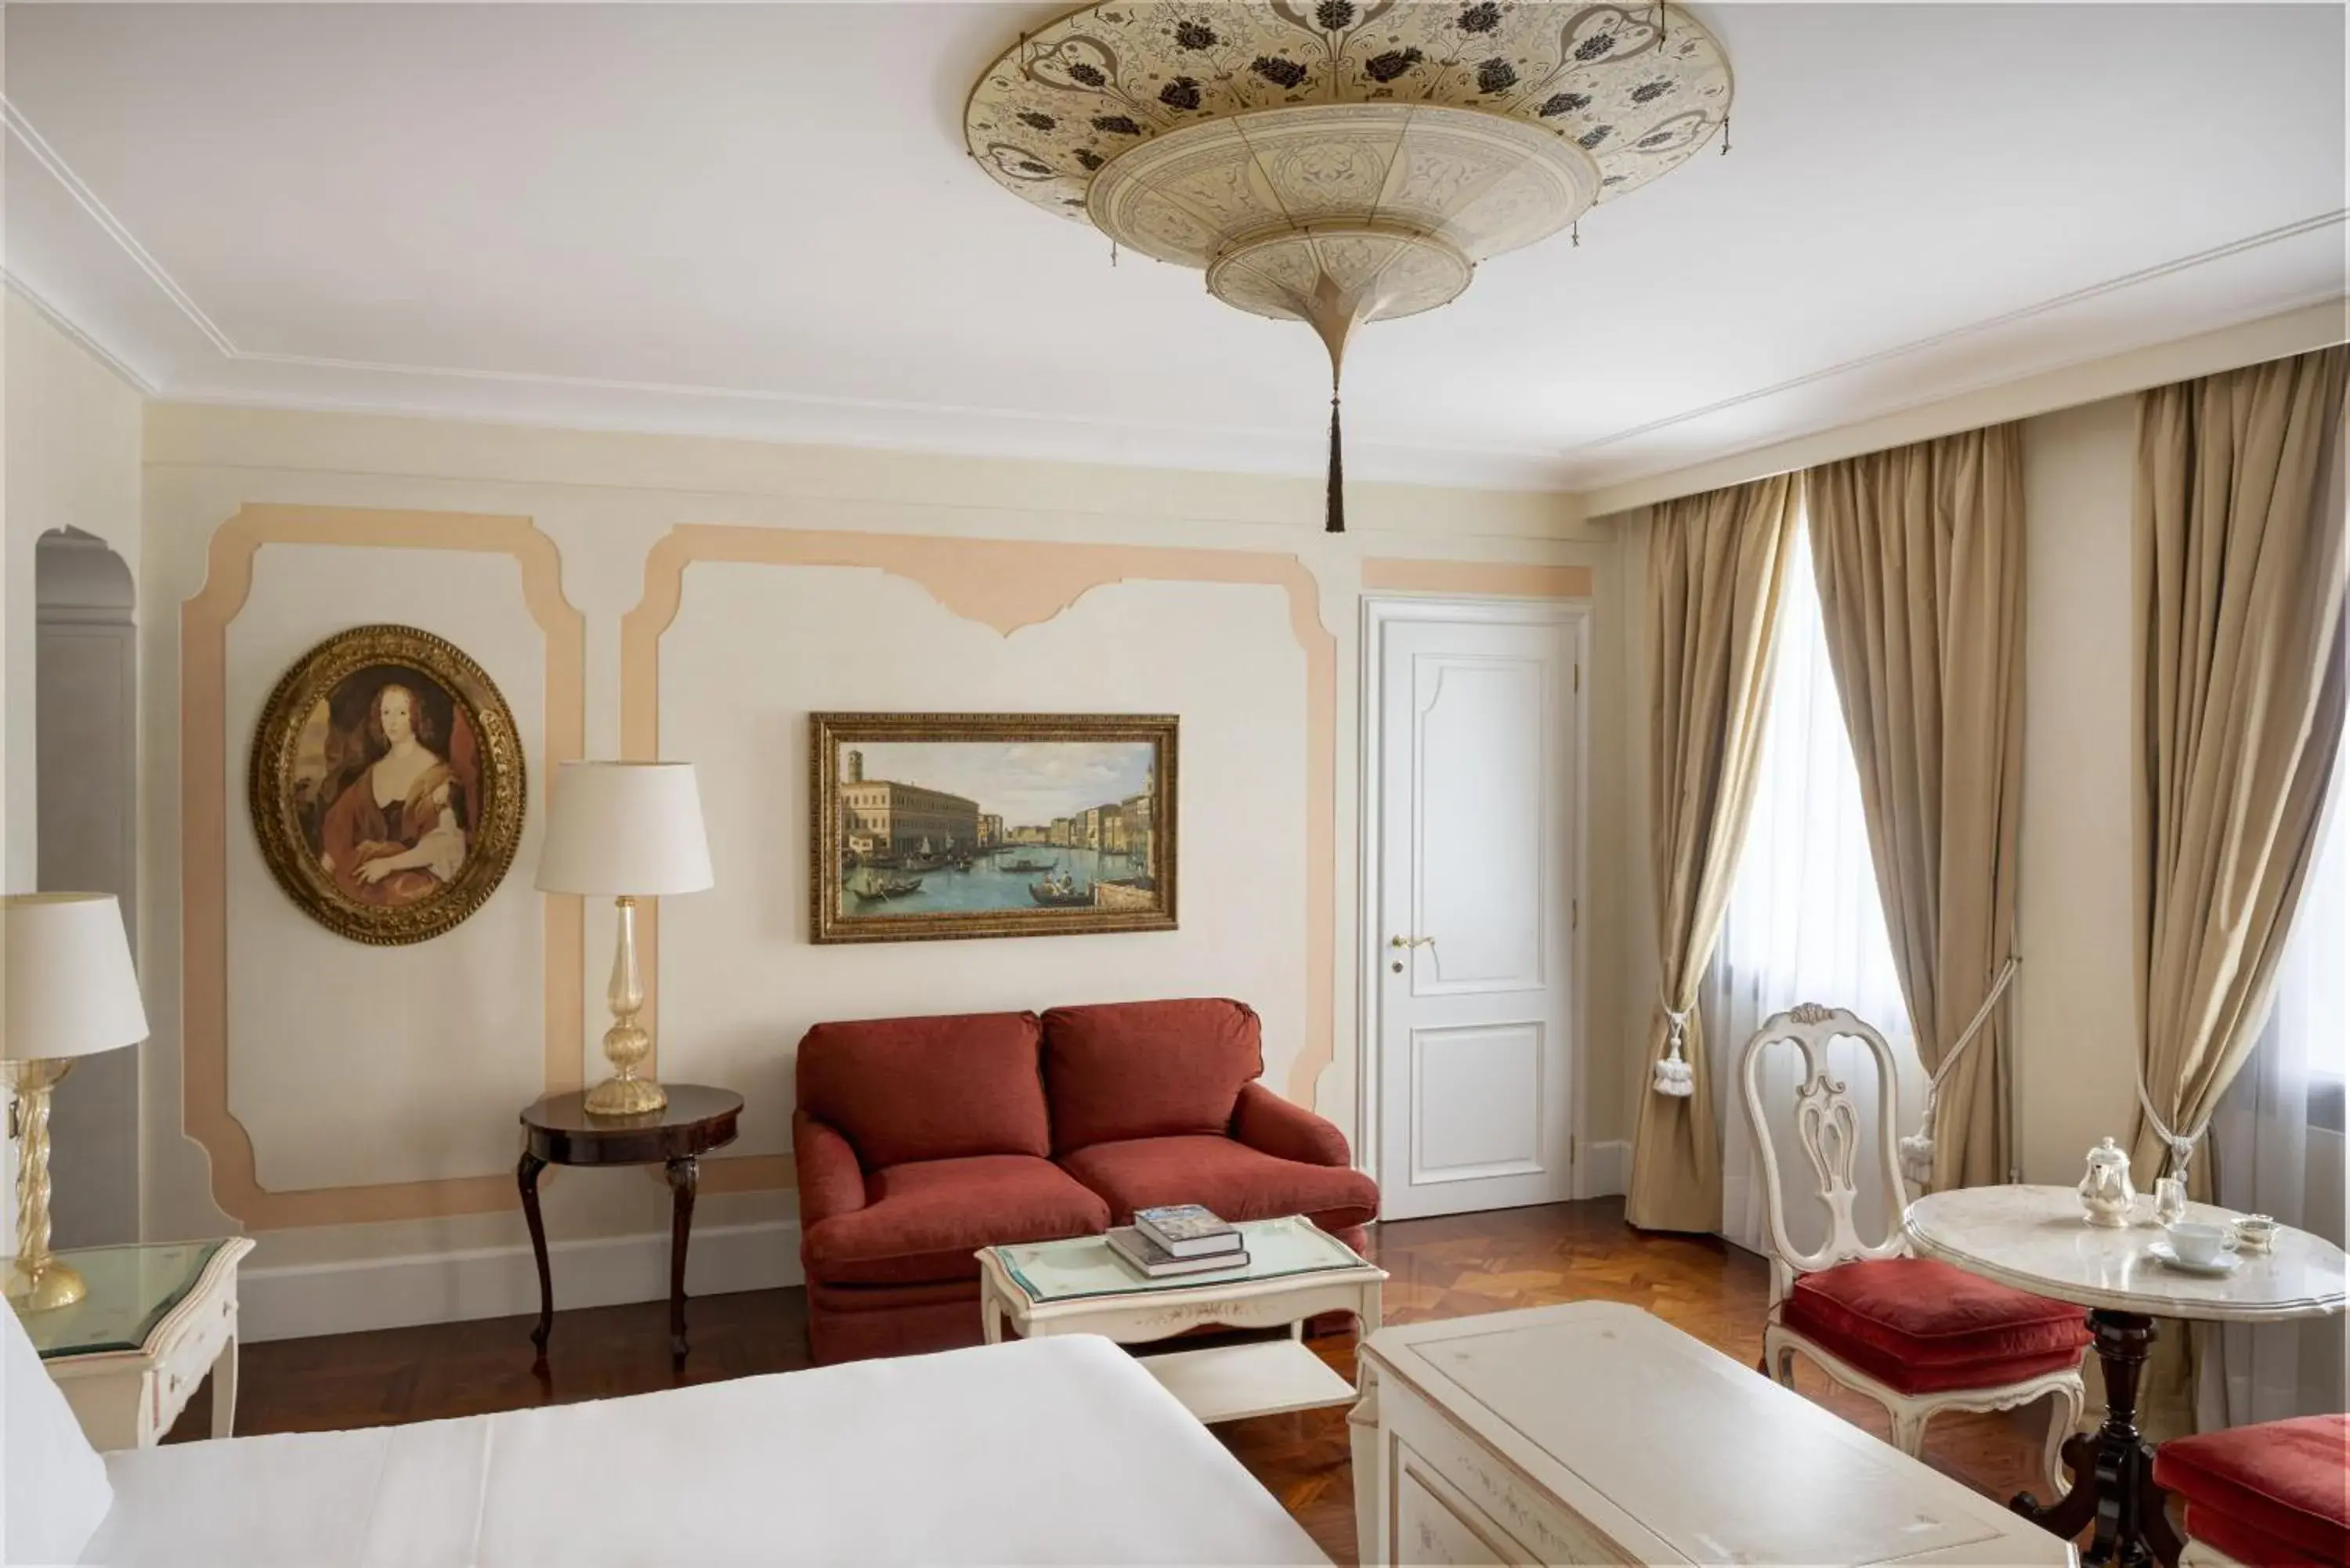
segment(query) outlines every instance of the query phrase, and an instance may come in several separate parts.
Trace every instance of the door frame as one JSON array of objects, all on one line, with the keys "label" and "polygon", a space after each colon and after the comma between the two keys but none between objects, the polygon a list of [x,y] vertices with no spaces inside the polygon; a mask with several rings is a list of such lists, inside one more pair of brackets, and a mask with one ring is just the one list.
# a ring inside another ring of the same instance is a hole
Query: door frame
[{"label": "door frame", "polygon": [[1358,629],[1357,876],[1357,940],[1356,1164],[1376,1180],[1383,1179],[1383,923],[1381,751],[1385,633],[1389,626],[1410,621],[1558,627],[1565,634],[1576,673],[1569,735],[1575,752],[1571,816],[1573,867],[1566,981],[1572,994],[1568,1018],[1571,1095],[1569,1190],[1576,1199],[1586,1195],[1588,993],[1587,938],[1579,922],[1579,904],[1588,900],[1589,701],[1581,691],[1580,674],[1589,669],[1592,604],[1588,598],[1536,598],[1382,593],[1362,597]]}]

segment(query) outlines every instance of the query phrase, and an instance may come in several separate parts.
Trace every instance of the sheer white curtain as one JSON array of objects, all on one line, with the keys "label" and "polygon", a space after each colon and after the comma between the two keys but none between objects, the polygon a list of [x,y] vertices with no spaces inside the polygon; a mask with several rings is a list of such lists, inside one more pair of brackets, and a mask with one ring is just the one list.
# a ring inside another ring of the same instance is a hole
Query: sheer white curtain
[{"label": "sheer white curtain", "polygon": [[[2220,1204],[2242,1212],[2262,1212],[2342,1244],[2345,1236],[2344,1082],[2350,1035],[2350,979],[2343,960],[2350,949],[2350,831],[2344,826],[2343,769],[2338,761],[2318,854],[2282,957],[2272,1012],[2248,1064],[2222,1099],[2210,1133]],[[2203,1358],[2198,1424],[2205,1429],[2344,1409],[2345,1378],[2343,1328],[2338,1318],[2254,1327],[2231,1324],[2217,1334],[2218,1353]]]},{"label": "sheer white curtain", "polygon": [[[1787,576],[1755,802],[1703,1002],[1724,1151],[1723,1237],[1752,1251],[1767,1251],[1766,1193],[1735,1070],[1745,1043],[1765,1017],[1804,1001],[1848,1008],[1884,1033],[1897,1056],[1903,1132],[1911,1131],[1926,1094],[1879,903],[1853,755],[1831,668],[1806,529],[1801,531]],[[1794,1242],[1806,1249],[1825,1239],[1827,1226],[1818,1205],[1804,1201],[1815,1181],[1794,1142],[1793,1112],[1801,1054],[1781,1045],[1767,1054],[1762,1085]],[[1849,1039],[1835,1042],[1830,1059],[1861,1104],[1860,1147],[1877,1147],[1877,1074],[1866,1046]],[[1860,1233],[1872,1240],[1897,1221],[1863,1166]]]}]

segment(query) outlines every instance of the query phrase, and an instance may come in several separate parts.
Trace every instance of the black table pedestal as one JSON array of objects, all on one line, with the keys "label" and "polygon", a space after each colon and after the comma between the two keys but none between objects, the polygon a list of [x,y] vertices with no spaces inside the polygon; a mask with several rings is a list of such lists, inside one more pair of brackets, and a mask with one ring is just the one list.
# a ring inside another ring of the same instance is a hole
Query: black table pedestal
[{"label": "black table pedestal", "polygon": [[2106,1383],[2107,1401],[2105,1419],[2096,1432],[2072,1436],[2064,1446],[2062,1455],[2072,1474],[2072,1489],[2062,1501],[2043,1508],[2027,1492],[2012,1500],[2012,1510],[2069,1540],[2094,1524],[2092,1542],[2081,1555],[2083,1564],[2128,1568],[2176,1568],[2181,1543],[2164,1510],[2165,1493],[2152,1480],[2153,1447],[2142,1438],[2137,1421],[2139,1384],[2158,1331],[2153,1317],[2138,1314],[2095,1308],[2086,1314]]}]

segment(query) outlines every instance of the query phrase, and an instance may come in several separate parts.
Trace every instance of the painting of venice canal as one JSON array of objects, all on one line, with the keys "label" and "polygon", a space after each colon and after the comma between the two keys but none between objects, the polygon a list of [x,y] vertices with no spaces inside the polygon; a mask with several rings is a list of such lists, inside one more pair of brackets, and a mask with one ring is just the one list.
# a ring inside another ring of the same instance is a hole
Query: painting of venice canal
[{"label": "painting of venice canal", "polygon": [[1160,774],[1171,755],[1172,732],[1102,737],[893,739],[856,733],[855,716],[845,716],[831,742],[827,796],[818,816],[829,819],[830,875],[818,914],[833,940],[889,940],[899,936],[1021,935],[1171,927],[1170,832]]}]

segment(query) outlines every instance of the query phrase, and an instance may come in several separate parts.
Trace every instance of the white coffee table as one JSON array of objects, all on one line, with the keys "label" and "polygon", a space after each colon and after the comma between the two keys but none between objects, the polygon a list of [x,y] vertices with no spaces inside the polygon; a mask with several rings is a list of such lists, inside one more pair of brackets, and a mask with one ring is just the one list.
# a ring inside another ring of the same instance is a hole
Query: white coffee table
[{"label": "white coffee table", "polygon": [[1087,1332],[1129,1345],[1161,1340],[1206,1324],[1251,1329],[1289,1325],[1290,1339],[1149,1355],[1139,1362],[1204,1424],[1351,1403],[1357,1390],[1301,1343],[1304,1321],[1331,1312],[1353,1313],[1366,1339],[1381,1325],[1381,1289],[1388,1275],[1303,1217],[1241,1223],[1251,1262],[1245,1268],[1156,1280],[1144,1278],[1120,1261],[1100,1236],[981,1249],[981,1307],[985,1342],[1000,1343],[1006,1320],[1022,1337]]}]

